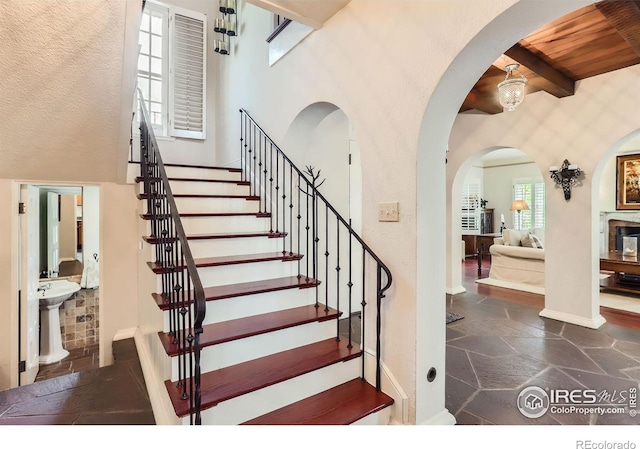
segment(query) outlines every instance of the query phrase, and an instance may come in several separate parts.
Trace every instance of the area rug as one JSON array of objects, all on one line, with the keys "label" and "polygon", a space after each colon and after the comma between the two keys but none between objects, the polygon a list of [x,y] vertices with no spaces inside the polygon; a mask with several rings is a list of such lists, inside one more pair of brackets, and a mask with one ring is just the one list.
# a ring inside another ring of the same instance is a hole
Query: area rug
[{"label": "area rug", "polygon": [[544,288],[522,283],[518,283],[499,280],[494,279],[490,278],[484,278],[475,280],[476,283],[488,285],[510,289],[524,291],[535,294],[544,295],[545,293]]},{"label": "area rug", "polygon": [[446,324],[449,324],[462,319],[465,317],[451,312],[446,312]]}]

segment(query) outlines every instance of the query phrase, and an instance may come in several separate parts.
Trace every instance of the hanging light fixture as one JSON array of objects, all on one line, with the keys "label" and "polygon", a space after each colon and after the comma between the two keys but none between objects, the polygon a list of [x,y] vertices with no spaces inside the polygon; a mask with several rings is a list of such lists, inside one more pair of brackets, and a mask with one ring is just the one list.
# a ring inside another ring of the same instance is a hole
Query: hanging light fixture
[{"label": "hanging light fixture", "polygon": [[[510,64],[505,67],[506,73],[505,80],[498,84],[499,100],[505,111],[514,111],[519,104],[521,104],[525,96],[525,86],[528,80],[518,70],[520,64]],[[518,77],[513,73],[517,71]]]}]

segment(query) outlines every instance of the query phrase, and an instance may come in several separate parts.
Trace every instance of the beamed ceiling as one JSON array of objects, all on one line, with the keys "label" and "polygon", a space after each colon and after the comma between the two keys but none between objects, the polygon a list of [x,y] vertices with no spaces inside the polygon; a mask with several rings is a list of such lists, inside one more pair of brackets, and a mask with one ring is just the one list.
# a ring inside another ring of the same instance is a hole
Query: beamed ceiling
[{"label": "beamed ceiling", "polygon": [[575,93],[577,81],[634,65],[640,63],[640,1],[605,0],[575,11],[544,26],[525,37],[499,57],[477,82],[467,96],[459,112],[476,110],[491,114],[501,113],[503,109],[499,103],[497,93],[497,86],[505,77],[504,67],[512,62],[520,64],[519,70],[528,80],[526,88],[527,94],[544,91],[558,98],[569,96]]}]

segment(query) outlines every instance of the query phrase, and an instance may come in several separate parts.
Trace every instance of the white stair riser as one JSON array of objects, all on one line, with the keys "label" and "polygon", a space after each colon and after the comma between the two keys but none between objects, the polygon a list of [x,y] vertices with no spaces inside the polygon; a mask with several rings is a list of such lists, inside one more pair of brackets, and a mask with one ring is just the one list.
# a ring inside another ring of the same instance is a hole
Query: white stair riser
[{"label": "white stair riser", "polygon": [[205,217],[182,217],[181,220],[184,228],[187,235],[194,234],[246,232],[251,231],[260,232],[269,230],[269,218],[257,217],[253,215],[247,216],[227,216]]},{"label": "white stair riser", "polygon": [[231,171],[224,169],[209,169],[186,167],[165,166],[166,171],[168,178],[183,178],[204,179],[227,180],[234,180],[241,181],[241,173]]},{"label": "white stair riser", "polygon": [[[344,362],[340,362],[312,372],[223,402],[214,407],[202,411],[202,424],[211,425],[236,425],[285,406],[353,379],[360,375],[360,358]],[[188,424],[188,416],[183,423]]]},{"label": "white stair riser", "polygon": [[198,272],[203,286],[207,287],[256,281],[297,275],[297,261],[286,261],[274,260],[276,261],[258,262],[247,264],[240,264],[198,268]]},{"label": "white stair riser", "polygon": [[[211,346],[203,348],[201,355],[201,372],[211,371],[295,348],[300,346],[336,337],[336,320],[322,322],[315,322],[290,328]],[[172,357],[172,381],[178,381],[178,357]]]},{"label": "white stair riser", "polygon": [[239,185],[235,183],[202,182],[184,181],[171,181],[171,190],[173,194],[223,194],[246,195],[250,195],[250,188],[246,185]]},{"label": "white stair riser", "polygon": [[179,213],[209,213],[232,212],[259,212],[259,201],[253,200],[248,200],[244,198],[179,198],[175,198],[177,207]]},{"label": "white stair riser", "polygon": [[[211,301],[207,301],[206,308],[206,313],[203,325],[235,319],[307,305],[315,303],[315,289],[311,288],[307,289],[300,289],[299,288],[278,291]],[[164,324],[163,331],[169,331],[169,311],[164,311]]]},{"label": "white stair riser", "polygon": [[194,258],[199,258],[217,256],[224,256],[238,254],[265,253],[282,251],[282,238],[270,238],[261,236],[261,237],[226,238],[222,239],[194,240],[189,240],[189,246]]}]

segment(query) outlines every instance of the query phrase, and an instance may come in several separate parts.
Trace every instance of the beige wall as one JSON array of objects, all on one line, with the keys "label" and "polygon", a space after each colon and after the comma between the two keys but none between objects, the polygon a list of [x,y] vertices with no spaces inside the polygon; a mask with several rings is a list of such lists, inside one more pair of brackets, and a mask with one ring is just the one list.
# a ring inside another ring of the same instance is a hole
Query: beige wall
[{"label": "beige wall", "polygon": [[140,237],[138,233],[138,223],[140,219],[137,213],[138,203],[136,195],[135,185],[120,185],[111,183],[101,185],[101,245],[100,257],[100,357],[101,365],[108,365],[112,363],[111,345],[114,337],[119,330],[138,327],[137,291],[138,271],[137,254]]},{"label": "beige wall", "polygon": [[17,385],[17,364],[18,332],[17,323],[18,249],[18,217],[16,213],[18,193],[18,187],[10,180],[0,179],[0,210],[4,211],[0,215],[0,311],[0,341],[4,342],[0,347],[0,389],[5,389]]}]

